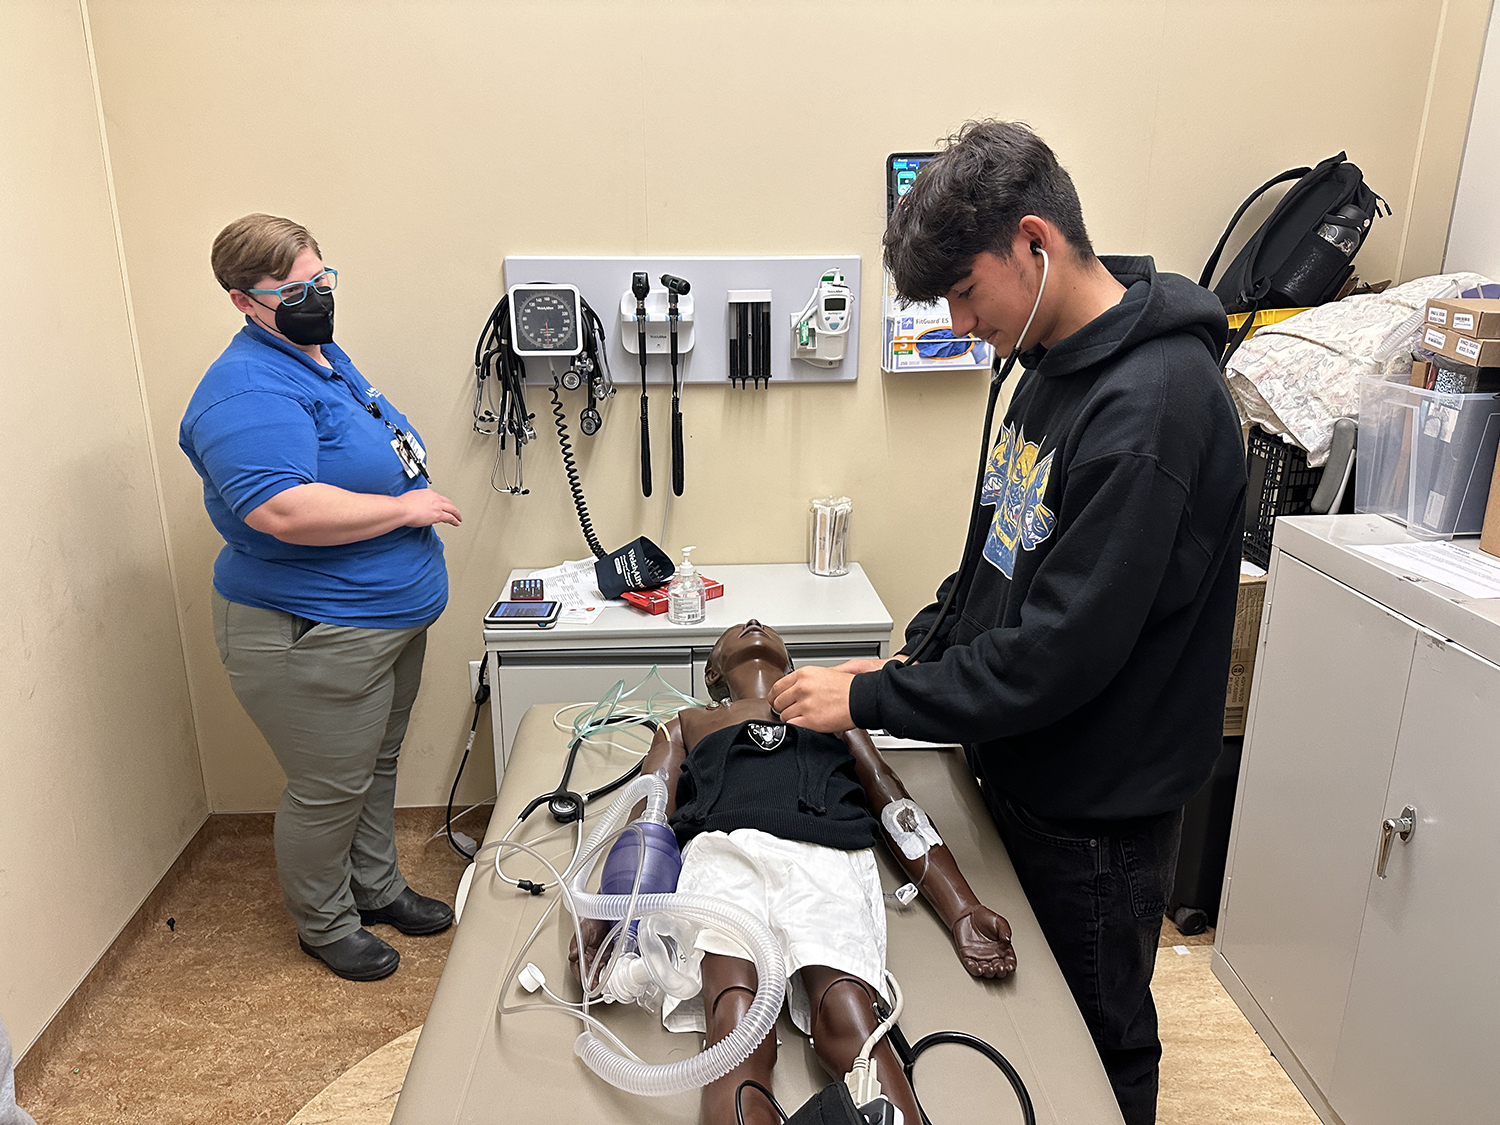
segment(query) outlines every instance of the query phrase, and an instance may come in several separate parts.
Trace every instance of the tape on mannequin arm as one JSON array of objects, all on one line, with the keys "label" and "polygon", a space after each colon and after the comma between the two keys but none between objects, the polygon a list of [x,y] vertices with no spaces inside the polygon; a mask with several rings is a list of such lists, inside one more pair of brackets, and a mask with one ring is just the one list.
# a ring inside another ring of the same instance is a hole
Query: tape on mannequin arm
[{"label": "tape on mannequin arm", "polygon": [[943,842],[924,810],[909,798],[901,798],[888,803],[880,813],[881,822],[887,833],[906,859],[915,860],[922,856],[935,846],[941,846]]}]

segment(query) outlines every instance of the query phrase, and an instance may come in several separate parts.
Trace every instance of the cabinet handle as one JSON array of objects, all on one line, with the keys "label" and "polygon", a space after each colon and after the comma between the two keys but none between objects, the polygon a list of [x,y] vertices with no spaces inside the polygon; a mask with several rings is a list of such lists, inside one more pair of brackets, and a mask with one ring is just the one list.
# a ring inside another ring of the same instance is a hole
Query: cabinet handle
[{"label": "cabinet handle", "polygon": [[1400,817],[1388,818],[1383,821],[1376,873],[1380,879],[1385,879],[1387,863],[1394,838],[1398,835],[1404,843],[1409,840],[1415,828],[1417,811],[1414,806],[1408,805],[1403,808]]}]

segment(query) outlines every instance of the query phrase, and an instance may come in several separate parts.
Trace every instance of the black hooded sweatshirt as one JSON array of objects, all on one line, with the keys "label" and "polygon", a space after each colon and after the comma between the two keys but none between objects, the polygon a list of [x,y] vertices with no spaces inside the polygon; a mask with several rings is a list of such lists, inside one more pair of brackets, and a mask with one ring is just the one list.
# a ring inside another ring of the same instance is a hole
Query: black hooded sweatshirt
[{"label": "black hooded sweatshirt", "polygon": [[1243,531],[1246,474],[1239,419],[1217,365],[1227,334],[1224,312],[1214,295],[1177,274],[1158,274],[1150,257],[1105,257],[1101,261],[1127,289],[1120,302],[1051,348],[1032,348],[988,465],[970,571],[949,577],[907,628],[905,653],[915,649],[954,580],[962,583],[942,632],[915,665],[890,664],[853,679],[849,705],[855,724],[908,737],[964,743],[984,782],[1037,815],[1070,820],[1118,820],[1154,815],[1181,807],[1205,781],[1219,752]]}]

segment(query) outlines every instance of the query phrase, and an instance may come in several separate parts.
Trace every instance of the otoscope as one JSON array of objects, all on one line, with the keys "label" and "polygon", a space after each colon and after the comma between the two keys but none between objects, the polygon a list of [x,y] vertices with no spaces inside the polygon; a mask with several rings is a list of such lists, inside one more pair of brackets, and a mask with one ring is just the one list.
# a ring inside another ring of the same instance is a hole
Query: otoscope
[{"label": "otoscope", "polygon": [[670,353],[673,384],[672,399],[672,489],[675,496],[682,496],[684,484],[684,454],[682,420],[680,400],[678,333],[680,315],[678,301],[679,295],[686,294],[690,291],[690,283],[684,279],[668,274],[662,274],[661,281],[668,291],[668,315],[670,338]]},{"label": "otoscope", "polygon": [[648,273],[634,271],[632,279],[632,292],[637,300],[635,317],[638,331],[638,345],[641,374],[640,418],[641,428],[641,484],[643,496],[650,497],[652,493],[652,480],[649,427],[648,399],[646,387],[647,371],[647,340],[646,331],[647,317],[645,299],[650,289]]},{"label": "otoscope", "polygon": [[1050,264],[1047,253],[1036,240],[1030,245],[1031,253],[1042,257],[1042,277],[1032,310],[1012,350],[1001,366],[998,353],[992,362],[992,374],[985,418],[974,497],[963,555],[957,572],[932,624],[908,658],[909,663],[915,663],[935,638],[952,606],[970,563],[980,516],[981,498],[991,450],[991,432],[994,412],[1000,390],[1011,372],[1021,352],[1023,343],[1032,325],[1045,290]]}]

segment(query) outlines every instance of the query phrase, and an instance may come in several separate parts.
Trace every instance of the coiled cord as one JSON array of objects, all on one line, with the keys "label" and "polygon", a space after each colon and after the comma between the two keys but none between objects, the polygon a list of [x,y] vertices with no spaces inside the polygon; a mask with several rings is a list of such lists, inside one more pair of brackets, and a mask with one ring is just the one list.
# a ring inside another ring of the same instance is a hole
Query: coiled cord
[{"label": "coiled cord", "polygon": [[550,391],[553,413],[558,434],[562,460],[572,498],[586,543],[596,558],[604,558],[607,553],[600,542],[594,530],[574,458],[570,439],[568,435],[565,412],[559,394],[559,382],[555,378]]}]

